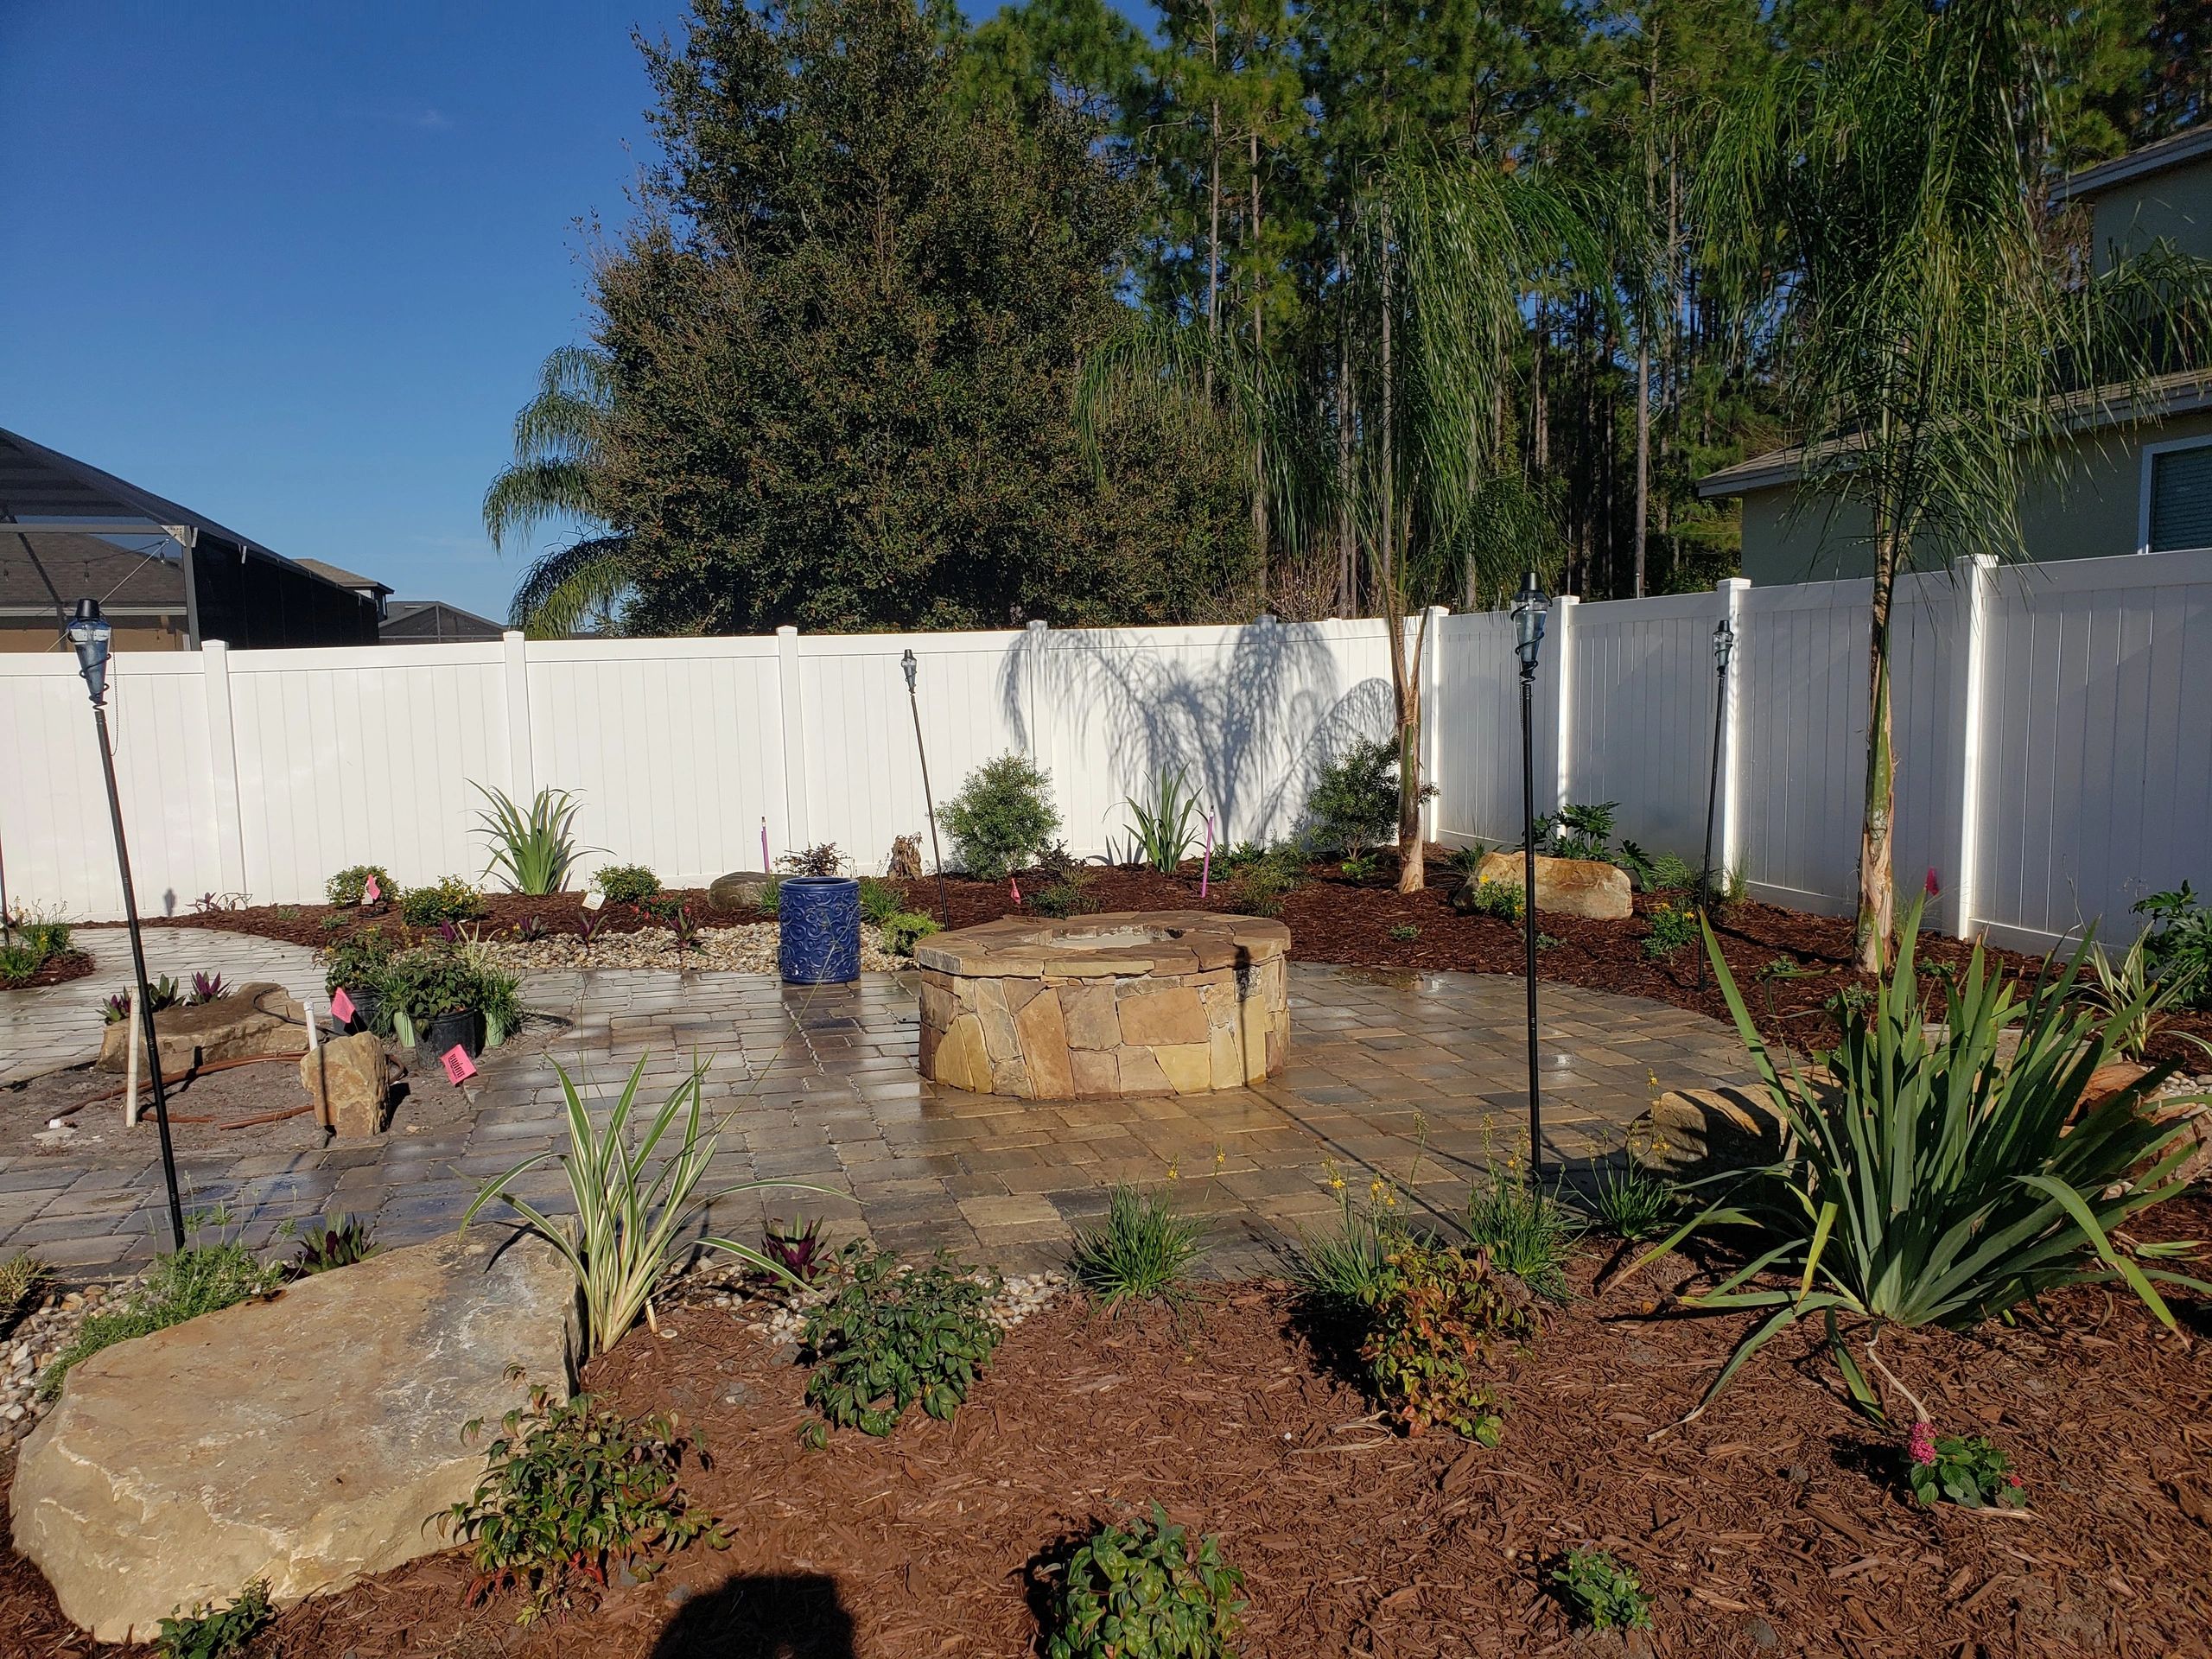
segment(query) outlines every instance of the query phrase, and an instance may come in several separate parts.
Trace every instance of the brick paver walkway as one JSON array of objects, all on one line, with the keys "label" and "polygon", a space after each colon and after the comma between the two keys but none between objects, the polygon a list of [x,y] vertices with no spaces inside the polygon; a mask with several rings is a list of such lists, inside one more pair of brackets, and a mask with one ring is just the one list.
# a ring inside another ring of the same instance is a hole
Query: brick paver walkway
[{"label": "brick paver walkway", "polygon": [[[855,987],[787,989],[768,976],[612,971],[533,976],[524,1001],[571,1022],[542,1053],[486,1059],[467,1129],[385,1135],[295,1155],[181,1160],[196,1205],[224,1204],[256,1244],[283,1224],[338,1209],[369,1217],[387,1244],[423,1239],[454,1226],[485,1178],[564,1140],[556,1061],[603,1103],[643,1055],[645,1100],[657,1103],[689,1073],[694,1055],[709,1061],[707,1106],[721,1128],[708,1191],[759,1179],[805,1182],[829,1193],[772,1191],[725,1198],[713,1213],[715,1230],[752,1238],[763,1215],[822,1215],[840,1234],[865,1230],[883,1245],[915,1252],[942,1246],[1011,1270],[1059,1262],[1072,1230],[1103,1213],[1113,1183],[1173,1184],[1181,1205],[1214,1218],[1211,1269],[1226,1274],[1269,1270],[1303,1230],[1324,1224],[1335,1207],[1325,1170],[1333,1162],[1356,1186],[1384,1172],[1440,1220],[1459,1210],[1471,1174],[1526,1147],[1521,981],[1497,976],[1402,974],[1296,963],[1292,970],[1292,1056],[1287,1071],[1262,1087],[1197,1097],[1046,1103],[959,1094],[916,1077],[917,1011],[911,976],[870,976]],[[1548,1157],[1583,1159],[1611,1152],[1654,1090],[1747,1076],[1734,1035],[1714,1021],[1662,1004],[1547,985],[1542,1033]],[[107,1272],[148,1254],[160,1235],[158,1163],[149,1126],[144,1146],[99,1152],[0,1150],[0,1254],[25,1246],[80,1275]],[[563,1178],[549,1165],[522,1191],[557,1201]]]}]

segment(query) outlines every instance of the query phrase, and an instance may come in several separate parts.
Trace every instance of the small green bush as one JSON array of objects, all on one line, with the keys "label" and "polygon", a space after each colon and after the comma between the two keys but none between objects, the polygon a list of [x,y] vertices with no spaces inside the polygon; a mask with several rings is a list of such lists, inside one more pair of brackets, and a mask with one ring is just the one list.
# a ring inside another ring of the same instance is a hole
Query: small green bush
[{"label": "small green bush", "polygon": [[188,1612],[181,1610],[159,1620],[156,1649],[162,1659],[233,1659],[245,1652],[255,1637],[275,1620],[275,1611],[265,1580],[248,1583],[238,1597],[219,1609],[212,1604],[196,1604]]},{"label": "small green bush", "polygon": [[1221,1555],[1217,1536],[1208,1535],[1192,1549],[1184,1528],[1172,1524],[1156,1501],[1150,1517],[1099,1528],[1073,1553],[1053,1600],[1046,1659],[1227,1659],[1244,1601],[1236,1598],[1244,1580]]},{"label": "small green bush", "polygon": [[1520,883],[1497,880],[1478,881],[1470,879],[1462,881],[1450,894],[1450,905],[1459,914],[1486,916],[1517,925],[1522,918],[1523,888]]},{"label": "small green bush", "polygon": [[14,941],[0,944],[0,987],[12,987],[26,983],[49,962],[71,949],[72,928],[56,914],[45,914],[35,907],[18,906],[10,916],[15,932]]},{"label": "small green bush", "polygon": [[2012,1471],[2009,1455],[1984,1436],[1936,1435],[1931,1424],[1921,1420],[1913,1424],[1907,1448],[1906,1471],[1908,1483],[1917,1503],[1929,1509],[1945,1500],[1968,1509],[2025,1507],[2025,1491],[2021,1479]]},{"label": "small green bush", "polygon": [[982,880],[1001,880],[1014,870],[1027,867],[1039,852],[1051,843],[1061,827],[1061,819],[1052,801],[1050,776],[1020,755],[1008,753],[984,764],[969,775],[959,792],[939,810],[939,822],[951,840],[954,861],[971,876]]},{"label": "small green bush", "polygon": [[488,914],[488,907],[480,891],[468,879],[454,874],[431,886],[409,889],[400,901],[401,919],[409,926],[424,928],[480,919]]},{"label": "small green bush", "polygon": [[1698,880],[1699,868],[1677,855],[1671,853],[1662,853],[1651,859],[1643,885],[1647,892],[1681,892],[1695,887]]},{"label": "small green bush", "polygon": [[1103,1229],[1077,1230],[1071,1258],[1071,1273],[1077,1283],[1109,1312],[1118,1313],[1126,1304],[1154,1300],[1179,1301],[1185,1296],[1190,1270],[1204,1252],[1205,1222],[1179,1214],[1164,1194],[1142,1195],[1127,1184],[1117,1184],[1111,1192],[1106,1221]]},{"label": "small green bush", "polygon": [[1321,852],[1341,855],[1353,855],[1370,846],[1396,839],[1400,806],[1399,752],[1395,739],[1383,737],[1354,740],[1338,758],[1317,770],[1305,804],[1306,834]]},{"label": "small green bush", "polygon": [[2175,988],[2176,997],[2200,1007],[2212,1007],[2212,913],[2198,899],[2190,882],[2184,880],[2179,889],[2152,893],[2133,906],[2133,912],[2152,918],[2152,928],[2145,939],[2145,950],[2152,973],[2161,985]]},{"label": "small green bush", "polygon": [[1282,899],[1305,882],[1306,861],[1302,847],[1287,842],[1239,860],[1234,868],[1232,890],[1237,907],[1249,913],[1270,917],[1280,915]]},{"label": "small green bush", "polygon": [[1636,1573],[1603,1549],[1582,1548],[1570,1551],[1550,1577],[1581,1622],[1597,1630],[1651,1628],[1650,1605]]},{"label": "small green bush", "polygon": [[861,920],[880,925],[906,909],[904,892],[890,882],[875,877],[863,876],[859,880],[859,903]]},{"label": "small green bush", "polygon": [[192,1247],[156,1257],[144,1283],[121,1305],[92,1313],[41,1378],[38,1391],[43,1400],[57,1398],[70,1368],[115,1343],[145,1335],[275,1290],[284,1281],[282,1268],[261,1262],[235,1240]]},{"label": "small green bush", "polygon": [[1697,918],[1694,907],[1663,903],[1654,907],[1647,916],[1648,932],[1643,944],[1644,955],[1656,960],[1669,959],[1697,941]]},{"label": "small green bush", "polygon": [[[477,1578],[469,1595],[473,1602],[495,1592],[520,1591],[525,1597],[518,1624],[571,1607],[579,1591],[606,1586],[611,1565],[626,1565],[635,1578],[650,1578],[658,1567],[648,1554],[674,1551],[702,1540],[718,1548],[728,1542],[717,1520],[692,1503],[681,1484],[686,1458],[700,1460],[670,1415],[627,1419],[585,1394],[556,1404],[543,1387],[532,1389],[528,1407],[508,1413],[487,1450],[487,1471],[471,1496],[439,1517],[446,1534],[469,1547]],[[471,1422],[463,1433],[480,1433],[481,1422]]]},{"label": "small green bush", "polygon": [[381,899],[392,900],[402,897],[401,890],[383,867],[365,864],[350,867],[335,874],[326,881],[325,892],[327,903],[334,906],[359,906],[363,901],[367,881],[372,876],[378,881]]},{"label": "small green bush", "polygon": [[940,923],[925,913],[900,911],[884,919],[880,930],[885,950],[896,956],[912,957],[915,944],[920,938],[941,931]]},{"label": "small green bush", "polygon": [[398,947],[393,937],[380,927],[372,925],[358,931],[326,946],[320,956],[326,970],[326,994],[343,988],[356,997],[365,990],[382,996],[386,978]]},{"label": "small green bush", "polygon": [[1471,1184],[1466,1224],[1472,1246],[1487,1252],[1495,1266],[1521,1281],[1529,1289],[1548,1300],[1565,1301],[1567,1293],[1565,1269],[1585,1226],[1560,1198],[1522,1179],[1516,1166],[1501,1170],[1491,1165]]},{"label": "small green bush", "polygon": [[1082,886],[1073,880],[1061,880],[1052,881],[1028,895],[1029,908],[1035,913],[1050,918],[1061,918],[1088,913],[1094,906]]},{"label": "small green bush", "polygon": [[1414,1436],[1440,1427],[1485,1446],[1497,1446],[1502,1435],[1503,1398],[1479,1376],[1496,1344],[1525,1338],[1533,1329],[1529,1318],[1497,1285],[1486,1256],[1408,1243],[1386,1257],[1387,1272],[1377,1289],[1367,1340],[1359,1351],[1383,1410]]},{"label": "small green bush", "polygon": [[1409,923],[1399,923],[1392,925],[1388,931],[1388,938],[1394,942],[1408,943],[1418,939],[1421,933],[1419,925]]},{"label": "small green bush", "polygon": [[805,1398],[823,1414],[805,1433],[809,1445],[824,1445],[830,1427],[858,1427],[870,1435],[888,1436],[909,1406],[918,1401],[929,1416],[951,1419],[1003,1335],[986,1314],[987,1292],[970,1273],[942,1251],[927,1268],[907,1268],[893,1254],[855,1242],[842,1255],[846,1283],[835,1297],[810,1313],[802,1334],[802,1348],[816,1357]]},{"label": "small green bush", "polygon": [[607,903],[636,905],[659,893],[662,885],[654,872],[643,865],[612,865],[601,868],[592,880]]}]

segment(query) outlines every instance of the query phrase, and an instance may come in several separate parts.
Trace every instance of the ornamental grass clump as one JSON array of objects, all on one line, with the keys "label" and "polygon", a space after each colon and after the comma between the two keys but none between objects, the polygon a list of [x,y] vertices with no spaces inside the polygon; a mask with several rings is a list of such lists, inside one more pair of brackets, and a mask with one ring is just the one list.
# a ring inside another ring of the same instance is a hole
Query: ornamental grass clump
[{"label": "ornamental grass clump", "polygon": [[927,1415],[950,1421],[1003,1335],[987,1315],[988,1292],[973,1274],[941,1251],[927,1267],[908,1268],[893,1254],[855,1242],[842,1255],[846,1281],[836,1295],[809,1313],[800,1343],[816,1364],[805,1396],[823,1415],[803,1431],[806,1445],[825,1446],[830,1427],[855,1427],[878,1438],[890,1434],[908,1407],[918,1401]]},{"label": "ornamental grass clump", "polygon": [[1100,1527],[1073,1552],[1052,1601],[1051,1627],[1046,1645],[1046,1659],[1226,1659],[1242,1610],[1243,1573],[1223,1559],[1217,1537],[1209,1534],[1193,1547],[1185,1528],[1171,1523],[1156,1501],[1149,1516]]},{"label": "ornamental grass clump", "polygon": [[141,1286],[121,1304],[91,1313],[41,1377],[38,1397],[48,1401],[58,1397],[71,1368],[116,1343],[152,1333],[278,1289],[287,1276],[283,1268],[261,1261],[236,1240],[226,1240],[157,1256]]},{"label": "ornamental grass clump", "polygon": [[1190,1271],[1205,1252],[1205,1222],[1179,1214],[1164,1194],[1141,1194],[1128,1184],[1117,1184],[1110,1193],[1107,1217],[1102,1229],[1077,1230],[1070,1263],[1071,1275],[1109,1313],[1117,1313],[1131,1305],[1150,1300],[1179,1303],[1185,1298]]},{"label": "ornamental grass clump", "polygon": [[[716,1133],[702,1128],[702,1085],[708,1067],[701,1063],[649,1119],[632,1117],[648,1056],[641,1055],[605,1118],[595,1121],[568,1073],[556,1062],[569,1129],[568,1149],[535,1154],[486,1183],[461,1219],[463,1231],[486,1205],[499,1200],[556,1249],[569,1268],[583,1297],[588,1352],[597,1355],[609,1348],[643,1316],[658,1331],[652,1298],[677,1260],[696,1250],[719,1250],[796,1288],[802,1281],[760,1249],[727,1237],[701,1235],[701,1212],[723,1197],[775,1187],[819,1192],[822,1189],[794,1182],[749,1180],[707,1195],[699,1192],[719,1141]],[[521,1177],[549,1159],[558,1162],[568,1181],[575,1215],[552,1218],[511,1190]]]},{"label": "ornamental grass clump", "polygon": [[579,855],[573,825],[581,806],[569,791],[549,787],[539,789],[527,809],[522,808],[503,791],[480,784],[473,785],[489,804],[477,814],[491,851],[486,874],[498,874],[512,892],[529,895],[548,895],[563,891]]},{"label": "ornamental grass clump", "polygon": [[[1866,1007],[1842,1010],[1843,1043],[1826,1058],[1833,1084],[1781,1073],[1748,1012],[1708,926],[1703,931],[1713,972],[1792,1150],[1781,1161],[1738,1177],[1726,1198],[1686,1221],[1643,1260],[1647,1262],[1705,1227],[1748,1229],[1751,1256],[1711,1292],[1685,1299],[1695,1310],[1764,1311],[1706,1393],[1708,1402],[1765,1343],[1808,1313],[1852,1314],[1903,1325],[1968,1330],[2044,1292],[2082,1283],[2124,1283],[2164,1325],[2176,1324],[2154,1281],[2212,1295],[2212,1287],[2155,1264],[2188,1254],[2191,1245],[2121,1248],[2115,1229],[2183,1189],[2170,1179],[2190,1154],[2186,1122],[2161,1126],[2139,1109],[2175,1071],[2166,1064],[2082,1111],[2089,1077],[2116,1052],[2141,1001],[2106,1017],[2083,1010],[2075,997],[2083,953],[2028,986],[1990,974],[1980,949],[1944,988],[1944,1026],[1930,1034],[1915,957],[1922,906],[1916,901],[1903,925],[1896,964]],[[2000,1039],[2017,1030],[2018,1045],[2009,1061],[1999,1057]]]},{"label": "ornamental grass clump", "polygon": [[1586,1228],[1583,1221],[1560,1198],[1556,1188],[1549,1193],[1523,1175],[1516,1155],[1503,1169],[1492,1164],[1471,1182],[1467,1207],[1467,1230],[1471,1245],[1487,1255],[1494,1267],[1517,1278],[1535,1294],[1554,1302],[1566,1302],[1568,1294],[1566,1268]]}]

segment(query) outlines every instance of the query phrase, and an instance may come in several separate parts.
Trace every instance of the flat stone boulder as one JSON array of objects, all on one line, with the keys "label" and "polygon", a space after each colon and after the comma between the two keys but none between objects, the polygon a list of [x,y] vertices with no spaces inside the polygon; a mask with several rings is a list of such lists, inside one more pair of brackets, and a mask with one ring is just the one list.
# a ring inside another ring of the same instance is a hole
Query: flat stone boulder
[{"label": "flat stone boulder", "polygon": [[1764,1087],[1726,1087],[1668,1091],[1631,1125],[1628,1141],[1638,1163],[1647,1169],[1673,1180],[1693,1180],[1732,1170],[1762,1167],[1777,1162],[1783,1154],[1786,1134]]},{"label": "flat stone boulder", "polygon": [[709,905],[717,911],[741,911],[763,907],[772,878],[762,873],[735,872],[719,876],[709,887]]},{"label": "flat stone boulder", "polygon": [[[1564,859],[1539,855],[1535,860],[1536,911],[1600,920],[1624,920],[1633,913],[1631,887],[1626,871],[1604,861]],[[1520,852],[1488,853],[1479,862],[1473,879],[1477,885],[1496,881],[1518,888],[1524,883],[1524,857]]]},{"label": "flat stone boulder", "polygon": [[447,1546],[432,1517],[469,1496],[484,1469],[484,1441],[461,1436],[472,1418],[493,1424],[527,1397],[509,1368],[563,1395],[579,1349],[573,1281],[550,1246],[493,1228],[399,1249],[297,1282],[270,1300],[242,1305],[108,1348],[71,1369],[60,1401],[23,1444],[11,1496],[13,1542],[48,1578],[65,1613],[103,1643],[151,1640],[161,1618],[196,1602],[226,1601],[258,1578],[281,1605],[333,1590]]},{"label": "flat stone boulder", "polygon": [[[175,1076],[200,1064],[244,1057],[304,1052],[308,1046],[302,1005],[274,982],[253,982],[200,1005],[175,1007],[156,1012],[154,1019],[164,1077]],[[125,1073],[131,1020],[126,1020],[105,1026],[98,1069],[118,1074]]]}]

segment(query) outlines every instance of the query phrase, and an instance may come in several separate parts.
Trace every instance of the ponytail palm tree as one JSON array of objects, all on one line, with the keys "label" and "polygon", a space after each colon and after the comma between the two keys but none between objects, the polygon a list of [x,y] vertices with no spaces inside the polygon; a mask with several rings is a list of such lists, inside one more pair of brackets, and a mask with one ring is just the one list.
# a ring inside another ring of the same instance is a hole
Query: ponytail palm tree
[{"label": "ponytail palm tree", "polygon": [[542,366],[538,392],[515,417],[515,461],[499,473],[487,490],[482,509],[486,530],[499,550],[549,522],[570,522],[597,531],[538,555],[524,572],[511,606],[511,622],[537,638],[568,634],[591,614],[608,615],[632,586],[631,544],[626,535],[608,531],[601,485],[601,444],[613,393],[609,364],[601,353],[588,346],[567,346],[553,353]]},{"label": "ponytail palm tree", "polygon": [[2202,264],[2158,250],[2102,268],[2056,252],[2037,207],[2040,83],[2017,0],[1961,0],[1942,8],[1893,8],[1866,45],[1821,58],[1789,57],[1720,117],[1697,196],[1715,273],[1732,305],[1740,344],[1770,362],[1801,460],[1800,504],[1817,503],[1866,538],[1872,555],[1868,719],[1857,929],[1860,967],[1883,969],[1895,919],[1892,849],[1896,769],[1889,663],[1895,581],[1903,570],[1974,552],[2017,556],[2022,487],[2040,479],[2063,483],[2061,442],[2144,403],[2159,362],[2152,347],[2201,332],[2208,291]]}]

